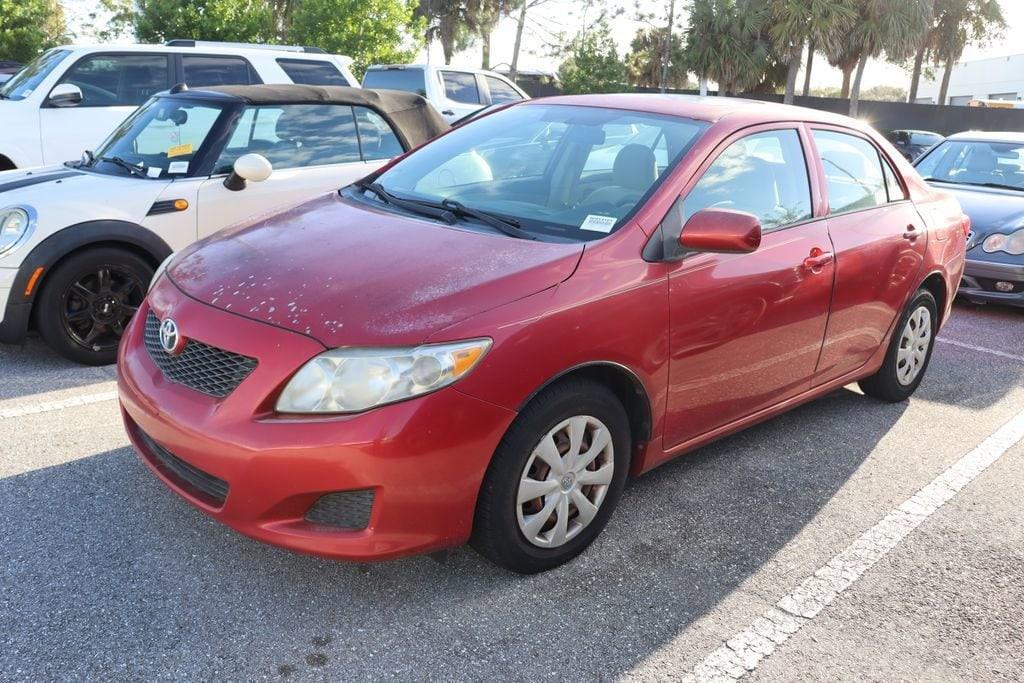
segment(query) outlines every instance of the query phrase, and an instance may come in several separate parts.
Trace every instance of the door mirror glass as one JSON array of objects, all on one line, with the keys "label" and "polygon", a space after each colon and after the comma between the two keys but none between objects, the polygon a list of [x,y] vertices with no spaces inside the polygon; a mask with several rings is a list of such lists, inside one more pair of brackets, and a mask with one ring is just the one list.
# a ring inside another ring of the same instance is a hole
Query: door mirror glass
[{"label": "door mirror glass", "polygon": [[761,244],[762,230],[760,220],[751,213],[726,209],[703,209],[691,216],[684,225],[679,241],[681,246],[686,250],[719,253],[747,253],[755,251]]},{"label": "door mirror glass", "polygon": [[55,107],[73,107],[79,105],[83,100],[83,93],[79,87],[70,83],[61,83],[53,88],[48,99],[49,104]]},{"label": "door mirror glass", "polygon": [[228,190],[237,191],[244,189],[248,181],[261,182],[270,177],[273,169],[272,165],[266,157],[255,153],[249,153],[240,157],[234,162],[232,173],[224,180],[224,185]]}]

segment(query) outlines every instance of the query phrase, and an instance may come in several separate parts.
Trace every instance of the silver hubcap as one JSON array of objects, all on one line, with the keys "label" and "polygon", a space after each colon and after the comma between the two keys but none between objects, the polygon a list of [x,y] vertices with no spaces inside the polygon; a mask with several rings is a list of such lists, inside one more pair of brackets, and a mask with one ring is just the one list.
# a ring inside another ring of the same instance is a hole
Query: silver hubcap
[{"label": "silver hubcap", "polygon": [[924,365],[930,346],[932,335],[931,315],[928,308],[921,306],[914,311],[909,318],[902,332],[896,362],[896,372],[898,381],[905,386],[910,385],[916,379]]},{"label": "silver hubcap", "polygon": [[590,416],[574,416],[560,423],[539,441],[534,449],[523,471],[518,488],[516,510],[520,530],[532,545],[548,548],[559,547],[577,536],[595,517],[607,493],[614,471],[614,453],[610,430],[599,420]]}]

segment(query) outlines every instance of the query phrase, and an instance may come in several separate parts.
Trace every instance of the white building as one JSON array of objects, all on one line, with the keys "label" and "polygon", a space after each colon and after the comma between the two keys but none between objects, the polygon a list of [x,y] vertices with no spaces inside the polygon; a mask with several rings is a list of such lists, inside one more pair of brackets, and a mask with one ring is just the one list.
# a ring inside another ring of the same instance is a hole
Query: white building
[{"label": "white building", "polygon": [[[982,59],[957,63],[952,70],[947,96],[947,104],[956,105],[966,105],[971,99],[1014,100],[1024,99],[1024,53],[1010,56]],[[915,103],[938,104],[938,96],[941,84],[942,68],[937,68],[934,80],[922,80]]]}]

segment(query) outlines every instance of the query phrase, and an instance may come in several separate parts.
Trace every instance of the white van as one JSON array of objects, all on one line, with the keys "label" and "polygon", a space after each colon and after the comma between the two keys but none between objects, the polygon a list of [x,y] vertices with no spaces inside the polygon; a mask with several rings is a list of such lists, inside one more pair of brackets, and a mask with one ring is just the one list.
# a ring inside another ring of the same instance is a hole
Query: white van
[{"label": "white van", "polygon": [[94,46],[63,46],[48,50],[0,86],[0,171],[59,163],[79,158],[84,150],[98,147],[130,113],[156,93],[183,82],[191,87],[271,83],[278,84],[359,86],[349,68],[350,58],[327,54],[316,48],[271,46],[175,40],[164,45]]}]

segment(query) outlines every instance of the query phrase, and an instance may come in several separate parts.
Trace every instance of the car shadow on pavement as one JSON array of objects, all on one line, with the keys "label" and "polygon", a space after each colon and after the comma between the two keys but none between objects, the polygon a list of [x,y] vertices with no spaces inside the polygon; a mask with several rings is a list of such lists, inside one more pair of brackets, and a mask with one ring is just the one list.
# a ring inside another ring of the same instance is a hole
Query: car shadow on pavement
[{"label": "car shadow on pavement", "polygon": [[817,515],[903,414],[907,404],[887,405],[843,390],[670,463],[630,483],[609,526],[592,549],[559,570],[524,578],[493,567],[467,549],[457,549],[444,564],[422,557],[373,565],[346,564],[293,554],[250,541],[196,511],[163,488],[127,447],[0,480],[0,678],[34,677],[227,678],[281,677],[462,679],[607,678],[627,672],[733,593]]},{"label": "car shadow on pavement", "polygon": [[0,367],[4,368],[0,389],[0,401],[26,397],[46,392],[72,389],[114,380],[116,376],[115,366],[94,367],[82,366],[60,356],[52,351],[36,335],[31,335],[23,346],[0,344]]}]

